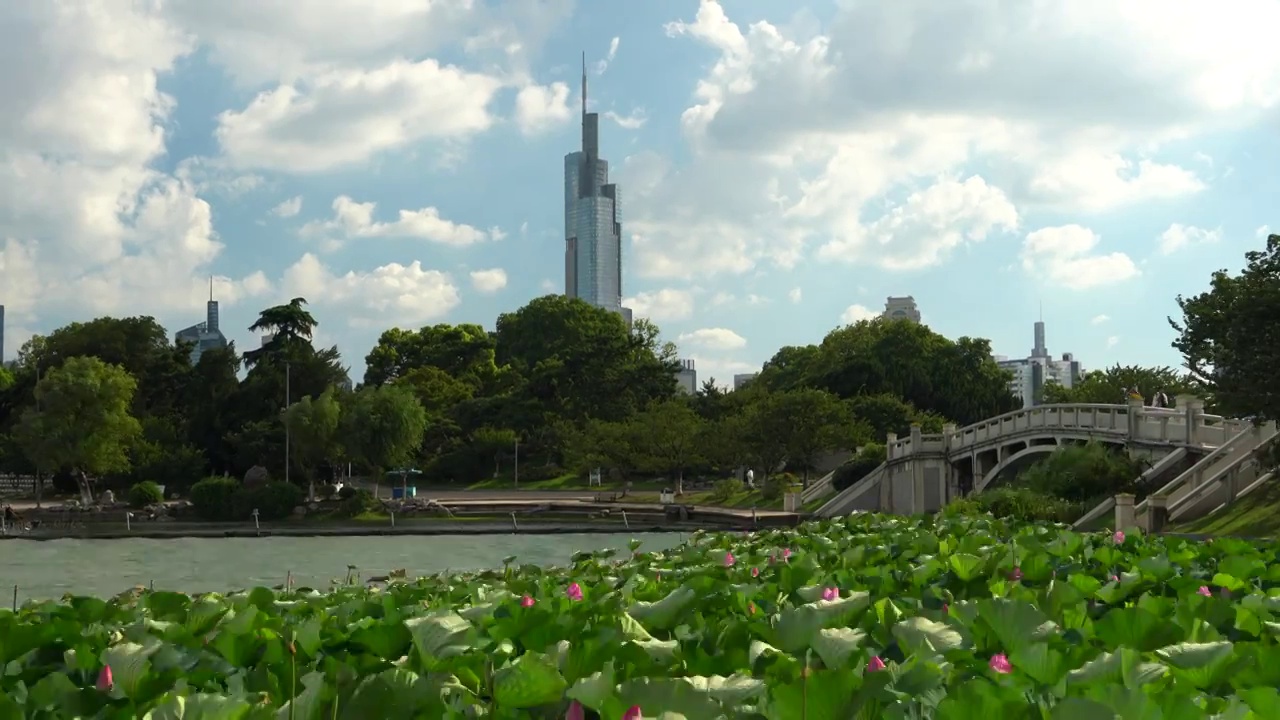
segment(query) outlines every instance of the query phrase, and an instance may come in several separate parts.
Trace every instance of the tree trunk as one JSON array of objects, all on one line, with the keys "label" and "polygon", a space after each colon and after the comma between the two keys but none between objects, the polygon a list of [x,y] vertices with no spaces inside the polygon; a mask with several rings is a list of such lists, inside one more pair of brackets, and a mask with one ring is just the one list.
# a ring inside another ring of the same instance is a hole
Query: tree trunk
[{"label": "tree trunk", "polygon": [[808,489],[809,483],[810,473],[810,469],[808,465],[806,465],[803,472],[802,479],[802,489]]},{"label": "tree trunk", "polygon": [[315,486],[314,479],[309,478],[308,483],[308,502],[314,502],[316,498],[315,491]]},{"label": "tree trunk", "polygon": [[499,477],[500,473],[500,462],[501,454],[495,453],[494,459],[495,465],[494,475],[493,476],[495,479]]},{"label": "tree trunk", "polygon": [[676,495],[681,497],[684,493],[683,488],[683,469],[677,470]]},{"label": "tree trunk", "polygon": [[81,500],[83,505],[87,507],[93,503],[93,496],[88,476],[82,469],[77,472],[77,480],[81,494]]}]

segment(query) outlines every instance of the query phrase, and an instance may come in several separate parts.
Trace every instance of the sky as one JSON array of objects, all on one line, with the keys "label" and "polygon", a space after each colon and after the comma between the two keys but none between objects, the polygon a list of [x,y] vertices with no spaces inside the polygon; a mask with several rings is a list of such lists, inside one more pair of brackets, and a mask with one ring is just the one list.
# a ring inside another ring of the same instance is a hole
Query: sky
[{"label": "sky", "polygon": [[7,308],[5,360],[32,334],[106,314],[154,316],[172,332],[202,320],[211,276],[225,331],[242,349],[259,343],[247,329],[262,308],[303,296],[319,321],[317,342],[338,345],[357,380],[377,336],[387,328],[471,321],[492,328],[497,315],[563,288],[563,156],[578,147],[581,53],[587,53],[589,109],[602,114],[602,152],[622,193],[625,304],[656,323],[707,380],[756,370],[783,345],[815,343],[837,326],[881,312],[887,296],[912,295],[929,326],[947,336],[985,336],[1003,356],[1029,354],[1033,322],[1043,315],[1050,353],[1072,352],[1089,369],[1117,363],[1179,365],[1166,317],[1177,313],[1176,295],[1202,292],[1215,268],[1238,269],[1280,218],[1280,53],[1280,0],[1075,0],[1069,3],[1002,0],[627,1],[615,0],[76,0],[0,3],[0,301]]}]

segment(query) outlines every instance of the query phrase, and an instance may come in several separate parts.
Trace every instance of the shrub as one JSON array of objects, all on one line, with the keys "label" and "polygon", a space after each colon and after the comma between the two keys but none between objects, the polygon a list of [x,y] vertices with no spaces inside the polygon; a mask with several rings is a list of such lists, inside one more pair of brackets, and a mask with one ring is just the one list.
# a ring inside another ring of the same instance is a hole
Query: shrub
[{"label": "shrub", "polygon": [[295,508],[304,502],[305,494],[303,490],[292,483],[276,481],[257,486],[241,488],[236,494],[233,501],[236,519],[250,519],[254,509],[258,510],[258,519],[264,521],[272,521],[285,519],[291,516]]},{"label": "shrub", "polygon": [[779,499],[793,487],[798,482],[798,478],[792,473],[784,472],[771,475],[764,480],[761,489],[761,498],[767,501],[774,501]]},{"label": "shrub", "polygon": [[350,485],[345,485],[338,491],[337,495],[340,500],[345,500],[349,499],[357,494],[358,489]]},{"label": "shrub", "polygon": [[722,503],[743,492],[745,486],[742,480],[735,477],[729,477],[718,480],[714,483],[710,497],[714,502]]},{"label": "shrub", "polygon": [[318,487],[317,492],[319,499],[328,500],[334,498],[338,491],[337,485],[332,484],[326,484]]},{"label": "shrub", "polygon": [[876,443],[871,443],[863,447],[850,459],[837,468],[832,480],[833,485],[837,492],[852,486],[885,462],[887,455],[886,446]]},{"label": "shrub", "polygon": [[343,499],[335,515],[342,517],[355,517],[363,513],[380,509],[380,504],[376,497],[368,490],[343,487],[343,491],[351,488],[352,492]]},{"label": "shrub", "polygon": [[157,483],[150,481],[144,481],[134,485],[129,489],[127,499],[130,506],[134,508],[141,508],[164,501],[163,492]]},{"label": "shrub", "polygon": [[522,463],[519,469],[519,480],[522,482],[538,482],[550,480],[558,478],[566,474],[564,469],[555,465],[547,465],[539,463],[530,463],[528,466]]},{"label": "shrub", "polygon": [[239,482],[233,478],[211,477],[194,484],[190,492],[190,499],[196,515],[203,519],[211,521],[228,521],[235,520],[235,498],[241,487]]},{"label": "shrub", "polygon": [[1137,480],[1145,469],[1143,463],[1130,458],[1121,450],[1114,450],[1100,443],[1091,443],[1084,445],[1072,445],[1061,447],[1042,460],[1038,461],[1019,475],[1018,483],[1040,494],[1058,498],[1074,503],[1083,503],[1124,492],[1134,492]]},{"label": "shrub", "polygon": [[974,515],[988,513],[998,517],[1034,523],[1054,522],[1067,523],[1074,521],[1085,511],[1086,504],[1072,502],[1026,488],[1000,488],[977,493],[950,503],[943,512],[950,514]]}]

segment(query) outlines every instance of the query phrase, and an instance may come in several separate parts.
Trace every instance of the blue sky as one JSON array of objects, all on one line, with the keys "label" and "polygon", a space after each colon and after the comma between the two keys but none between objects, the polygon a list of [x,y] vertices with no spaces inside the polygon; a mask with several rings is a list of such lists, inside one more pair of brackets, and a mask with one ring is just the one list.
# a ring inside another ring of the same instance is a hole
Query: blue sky
[{"label": "blue sky", "polygon": [[752,371],[783,345],[816,342],[835,326],[880,310],[888,295],[914,295],[927,323],[942,334],[988,336],[998,354],[1025,356],[1042,306],[1051,353],[1072,352],[1086,365],[1179,363],[1165,317],[1176,312],[1175,296],[1203,291],[1213,268],[1239,268],[1280,199],[1280,50],[1266,33],[1280,21],[1277,0],[1234,0],[1224,3],[1083,0],[1062,6],[962,0],[942,10],[925,0],[776,2],[501,0],[174,1],[157,8],[128,0],[78,4],[11,4],[0,11],[0,58],[22,58],[23,73],[0,74],[0,89],[19,111],[0,119],[0,303],[8,306],[7,359],[29,335],[101,314],[153,314],[172,331],[200,320],[211,274],[226,330],[242,347],[257,342],[245,330],[261,308],[303,294],[321,322],[320,342],[337,343],[358,377],[376,336],[388,326],[492,321],[536,296],[563,289],[562,155],[577,148],[580,52],[588,54],[590,109],[602,113],[602,151],[622,187],[626,301],[697,361],[700,379]]}]

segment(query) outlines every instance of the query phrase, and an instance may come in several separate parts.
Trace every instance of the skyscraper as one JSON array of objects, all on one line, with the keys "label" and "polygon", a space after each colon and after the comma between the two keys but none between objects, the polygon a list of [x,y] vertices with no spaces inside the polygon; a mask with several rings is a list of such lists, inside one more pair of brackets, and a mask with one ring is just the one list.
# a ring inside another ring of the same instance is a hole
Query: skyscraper
[{"label": "skyscraper", "polygon": [[580,298],[592,304],[621,314],[630,327],[632,311],[622,307],[622,268],[620,200],[618,186],[609,182],[607,161],[600,158],[599,139],[599,114],[587,112],[587,77],[584,53],[582,77],[582,127],[581,150],[565,155],[564,174],[565,206],[565,296]]},{"label": "skyscraper", "polygon": [[210,278],[210,293],[207,305],[207,313],[205,321],[179,331],[175,335],[175,342],[182,341],[193,343],[191,359],[193,365],[199,362],[200,357],[206,350],[226,348],[229,343],[219,328],[219,305],[213,295],[213,278]]}]

